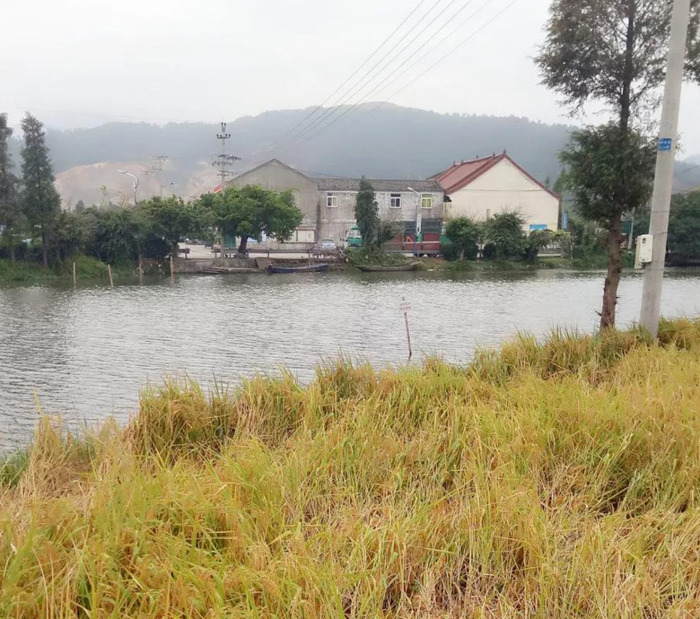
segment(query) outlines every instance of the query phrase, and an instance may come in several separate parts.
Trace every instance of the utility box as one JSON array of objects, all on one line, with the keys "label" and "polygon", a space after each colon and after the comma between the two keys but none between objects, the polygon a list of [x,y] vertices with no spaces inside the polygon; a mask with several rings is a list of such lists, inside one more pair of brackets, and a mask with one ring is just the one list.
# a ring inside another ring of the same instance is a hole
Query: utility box
[{"label": "utility box", "polygon": [[646,265],[651,263],[653,259],[653,235],[640,235],[637,239],[636,253],[635,268],[640,269],[644,268]]}]

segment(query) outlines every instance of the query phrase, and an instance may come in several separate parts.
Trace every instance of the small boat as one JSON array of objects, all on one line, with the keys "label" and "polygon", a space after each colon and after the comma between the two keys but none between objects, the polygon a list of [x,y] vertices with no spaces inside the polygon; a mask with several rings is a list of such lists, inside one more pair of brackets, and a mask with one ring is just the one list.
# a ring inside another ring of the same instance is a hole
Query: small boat
[{"label": "small boat", "polygon": [[246,274],[259,273],[262,271],[260,269],[237,267],[211,267],[201,271],[204,274]]},{"label": "small boat", "polygon": [[410,264],[391,266],[360,265],[357,265],[357,267],[360,271],[367,272],[399,272],[414,271],[418,267],[420,263],[412,263]]},{"label": "small boat", "polygon": [[284,274],[295,273],[318,272],[327,271],[331,264],[322,263],[322,264],[294,267],[285,267],[270,265],[266,268],[268,274]]}]

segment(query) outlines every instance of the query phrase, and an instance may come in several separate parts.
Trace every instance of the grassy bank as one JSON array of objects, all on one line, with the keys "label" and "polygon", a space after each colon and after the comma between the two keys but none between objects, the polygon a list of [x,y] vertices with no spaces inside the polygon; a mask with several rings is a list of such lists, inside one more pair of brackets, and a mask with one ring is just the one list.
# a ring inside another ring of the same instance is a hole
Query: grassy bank
[{"label": "grassy bank", "polygon": [[[73,278],[72,263],[75,262],[78,282],[109,282],[107,264],[86,256],[77,256],[65,262],[46,269],[40,264],[35,262],[17,261],[13,264],[9,259],[0,259],[0,285],[17,283],[32,284],[37,284],[66,281],[71,283]],[[119,265],[113,267],[113,277],[117,280],[124,280],[137,278],[136,265]]]},{"label": "grassy bank", "polygon": [[700,616],[700,321],[679,321],[664,324],[659,346],[637,333],[611,333],[599,338],[556,334],[542,345],[524,336],[460,369],[432,359],[422,367],[380,372],[343,362],[319,369],[314,383],[302,388],[290,377],[253,380],[237,390],[203,394],[197,386],[170,384],[143,394],[138,415],[125,430],[109,423],[83,440],[64,439],[48,420],[43,420],[29,455],[15,457],[3,471],[0,504],[0,617],[625,617]]}]

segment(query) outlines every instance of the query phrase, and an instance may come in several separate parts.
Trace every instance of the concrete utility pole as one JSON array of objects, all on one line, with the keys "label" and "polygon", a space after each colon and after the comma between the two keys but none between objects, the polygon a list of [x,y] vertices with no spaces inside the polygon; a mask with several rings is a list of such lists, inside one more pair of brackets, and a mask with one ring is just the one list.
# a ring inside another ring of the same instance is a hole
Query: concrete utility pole
[{"label": "concrete utility pole", "polygon": [[[231,134],[226,132],[227,123],[221,121],[221,132],[217,134],[217,139],[221,141],[222,149],[221,154],[216,157],[212,164],[218,171],[218,175],[220,182],[220,192],[224,192],[227,179],[234,175],[230,169],[234,162],[240,160],[240,157],[227,154],[226,147],[226,142],[231,138]],[[222,261],[225,257],[225,238],[222,230],[221,237],[221,255]]]},{"label": "concrete utility pole", "polygon": [[655,178],[650,226],[650,234],[653,238],[652,262],[646,266],[644,282],[640,324],[656,337],[658,333],[661,304],[661,300],[667,245],[669,217],[673,183],[673,174],[677,144],[679,114],[690,14],[690,0],[674,0],[665,88]]}]

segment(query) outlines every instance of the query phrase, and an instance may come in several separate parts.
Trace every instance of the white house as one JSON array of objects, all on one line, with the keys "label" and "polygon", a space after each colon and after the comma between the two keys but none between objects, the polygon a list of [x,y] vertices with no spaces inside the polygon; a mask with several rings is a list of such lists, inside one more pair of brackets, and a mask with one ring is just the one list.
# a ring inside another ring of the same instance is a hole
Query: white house
[{"label": "white house", "polygon": [[469,217],[479,221],[484,221],[503,211],[518,211],[526,221],[525,230],[529,231],[547,229],[558,230],[560,197],[546,187],[521,167],[504,151],[502,154],[454,164],[448,169],[434,177],[442,187],[447,197],[444,212],[445,221],[461,217]]}]

